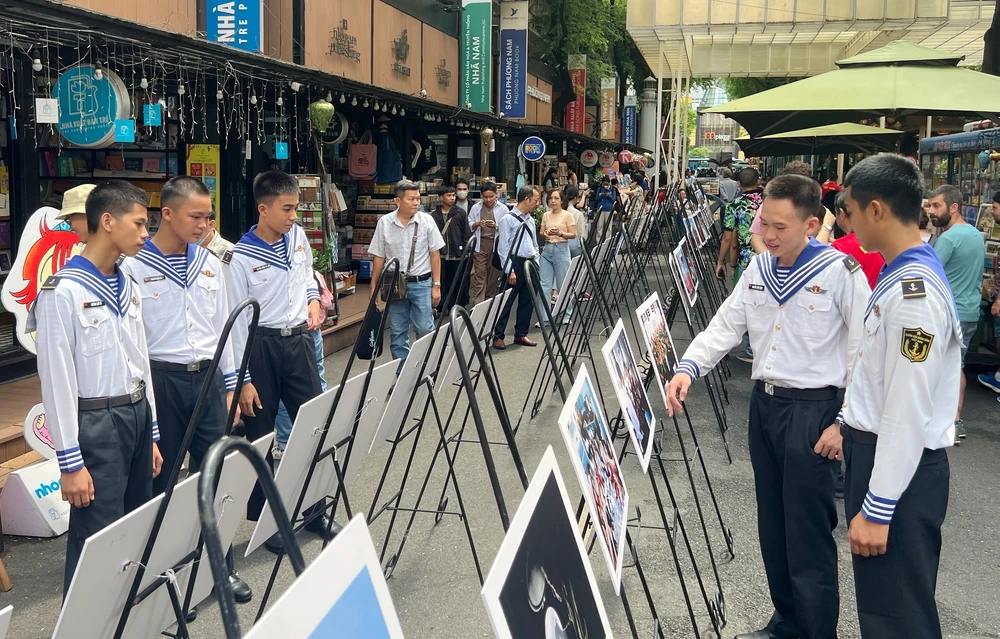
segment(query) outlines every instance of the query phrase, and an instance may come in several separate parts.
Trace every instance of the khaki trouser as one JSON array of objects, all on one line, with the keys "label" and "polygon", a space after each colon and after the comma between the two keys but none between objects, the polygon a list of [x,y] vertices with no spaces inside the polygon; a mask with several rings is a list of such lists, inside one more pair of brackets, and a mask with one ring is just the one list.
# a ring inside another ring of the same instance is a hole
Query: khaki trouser
[{"label": "khaki trouser", "polygon": [[475,304],[479,304],[485,300],[488,294],[492,296],[496,291],[496,286],[501,274],[492,264],[492,258],[496,239],[490,239],[482,238],[480,246],[480,250],[473,255],[473,261],[471,279],[471,296]]}]

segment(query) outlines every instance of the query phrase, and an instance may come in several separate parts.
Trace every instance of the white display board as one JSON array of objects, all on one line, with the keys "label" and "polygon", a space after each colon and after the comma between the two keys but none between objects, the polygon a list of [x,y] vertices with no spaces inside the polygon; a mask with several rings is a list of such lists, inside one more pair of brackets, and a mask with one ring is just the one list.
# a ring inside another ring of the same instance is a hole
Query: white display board
[{"label": "white display board", "polygon": [[0,639],[5,639],[8,631],[12,616],[13,606],[9,605],[0,611]]},{"label": "white display board", "polygon": [[[470,314],[470,318],[480,342],[492,337],[492,333],[504,305],[511,295],[512,289],[507,288],[501,296],[495,296],[476,305]],[[442,373],[438,377],[437,391],[442,392],[450,386],[458,382],[461,375],[461,371],[455,355],[452,338],[449,336],[441,366]],[[474,356],[472,339],[463,320],[459,326],[461,348],[470,367],[470,373],[478,372],[478,362]]]},{"label": "white display board", "polygon": [[[359,407],[362,413],[350,459],[344,472],[346,484],[358,473],[362,459],[367,455],[386,398],[394,379],[399,359],[378,366],[373,370],[363,406],[359,402],[368,371],[349,380],[337,405],[324,446],[326,450],[350,436]],[[278,493],[289,517],[303,489],[308,472],[317,451],[322,433],[340,385],[328,390],[300,407],[275,477]],[[303,512],[323,498],[334,493],[337,487],[337,477],[333,458],[328,456],[315,468],[303,502]],[[279,530],[270,503],[265,503],[246,550],[247,557]],[[338,455],[346,454],[347,443],[338,448]]]},{"label": "white display board", "polygon": [[[53,639],[106,639],[113,636],[135,575],[136,563],[140,560],[163,496],[160,495],[87,539],[55,628]],[[195,474],[178,484],[174,490],[141,583],[140,590],[162,574],[171,569],[196,548],[201,531],[197,500],[197,486],[200,474]],[[221,474],[215,502],[223,548],[228,548],[242,519],[256,476],[250,461],[235,451],[226,457]],[[162,587],[131,611],[123,636],[127,639],[146,639],[157,636],[175,622],[167,590]],[[197,603],[209,593],[200,585],[211,582],[207,551],[203,551],[193,603]],[[188,566],[174,573],[181,596],[185,594],[191,571]],[[269,449],[274,434],[269,434],[252,444],[263,457]]]},{"label": "white display board", "polygon": [[0,495],[0,515],[3,521],[4,534],[37,537],[56,537],[68,531],[70,504],[61,497],[61,477],[57,460],[49,459],[11,472],[4,488]]},{"label": "white display board", "polygon": [[303,572],[254,626],[244,635],[244,639],[316,639],[322,637],[341,639],[403,639],[403,633],[369,532],[362,514],[357,514],[343,529],[321,554]]}]

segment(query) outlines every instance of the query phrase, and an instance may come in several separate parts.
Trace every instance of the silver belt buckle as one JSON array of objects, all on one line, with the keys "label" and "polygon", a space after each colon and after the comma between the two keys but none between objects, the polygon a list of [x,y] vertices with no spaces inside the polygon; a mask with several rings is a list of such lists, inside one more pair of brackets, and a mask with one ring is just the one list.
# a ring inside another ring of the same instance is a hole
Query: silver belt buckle
[{"label": "silver belt buckle", "polygon": [[280,330],[280,334],[282,337],[286,337],[291,336],[293,330],[289,327],[285,327],[281,329]]},{"label": "silver belt buckle", "polygon": [[200,369],[200,362],[193,362],[186,365],[186,372],[198,372]]},{"label": "silver belt buckle", "polygon": [[143,389],[141,388],[130,393],[130,399],[133,404],[141,400],[143,396]]},{"label": "silver belt buckle", "polygon": [[769,395],[773,396],[774,394],[774,385],[771,383],[765,382],[764,385],[764,390],[767,395]]}]

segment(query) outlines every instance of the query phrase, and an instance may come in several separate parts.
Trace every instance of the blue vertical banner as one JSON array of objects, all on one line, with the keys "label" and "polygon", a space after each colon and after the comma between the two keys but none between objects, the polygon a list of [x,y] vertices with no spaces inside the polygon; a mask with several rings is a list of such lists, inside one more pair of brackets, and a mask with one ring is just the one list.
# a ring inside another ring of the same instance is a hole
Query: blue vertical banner
[{"label": "blue vertical banner", "polygon": [[626,95],[624,102],[624,106],[622,130],[622,142],[628,144],[636,144],[637,138],[637,99],[635,95]]},{"label": "blue vertical banner", "polygon": [[500,56],[499,83],[499,110],[507,119],[525,119],[527,114],[527,38],[529,17],[527,0],[516,0],[500,2]]},{"label": "blue vertical banner", "polygon": [[257,53],[263,53],[263,0],[205,0],[205,30],[209,41],[222,44],[245,51]]}]

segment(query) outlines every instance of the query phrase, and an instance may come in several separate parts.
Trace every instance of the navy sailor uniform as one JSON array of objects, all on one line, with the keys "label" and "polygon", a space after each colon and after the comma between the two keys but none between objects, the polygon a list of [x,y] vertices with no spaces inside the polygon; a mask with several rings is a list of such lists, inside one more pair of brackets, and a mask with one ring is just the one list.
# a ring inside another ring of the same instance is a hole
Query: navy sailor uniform
[{"label": "navy sailor uniform", "polygon": [[152,446],[159,438],[139,293],[132,280],[119,270],[107,277],[89,260],[78,254],[44,284],[28,316],[27,330],[36,332],[37,359],[46,421],[56,452],[61,473],[71,473],[86,467],[93,481],[95,498],[87,508],[71,507],[64,581],[64,594],[71,582],[85,539],[145,503],[151,497],[152,465]]},{"label": "navy sailor uniform", "polygon": [[190,471],[198,468],[209,446],[224,435],[227,412],[225,400],[227,391],[235,391],[237,380],[231,341],[223,350],[218,369],[209,368],[229,314],[229,306],[219,260],[207,250],[191,243],[182,255],[165,255],[148,239],[144,248],[134,257],[126,258],[120,268],[134,280],[142,301],[142,315],[147,334],[153,385],[158,399],[158,423],[162,437],[159,445],[165,470],[154,480],[154,495],[164,491],[170,470],[180,452],[180,447],[205,378],[210,377],[215,389],[199,419],[190,448],[191,460]]},{"label": "navy sailor uniform", "polygon": [[791,268],[780,267],[769,253],[760,254],[752,261],[705,331],[695,337],[676,368],[694,378],[707,373],[748,333],[754,356],[751,377],[757,382],[751,396],[748,440],[755,481],[759,539],[774,611],[766,629],[778,639],[835,639],[839,606],[836,544],[832,534],[837,524],[834,494],[838,463],[812,452],[822,432],[834,422],[863,328],[863,313],[871,291],[862,271],[855,268],[840,253],[811,239]]},{"label": "navy sailor uniform", "polygon": [[[274,431],[274,421],[281,401],[284,405],[293,423],[302,404],[320,394],[321,386],[317,370],[314,343],[307,331],[308,303],[319,299],[319,291],[313,276],[313,258],[311,248],[303,230],[297,224],[272,246],[255,234],[256,225],[239,240],[230,253],[222,259],[231,309],[247,298],[256,298],[261,308],[256,338],[251,350],[246,383],[253,383],[263,407],[256,409],[256,417],[244,415],[247,437],[252,441]],[[242,362],[251,314],[249,308],[235,324],[232,337],[235,362]],[[263,493],[257,485],[249,501],[247,518],[256,520],[264,505]]]},{"label": "navy sailor uniform", "polygon": [[840,418],[845,439],[845,508],[849,522],[860,512],[869,521],[889,525],[887,554],[876,557],[852,556],[861,632],[865,638],[941,638],[941,631],[934,594],[941,547],[941,526],[946,515],[950,474],[946,449],[953,444],[961,370],[962,335],[951,290],[935,250],[925,244],[903,252],[881,273],[865,315],[865,331]]}]

